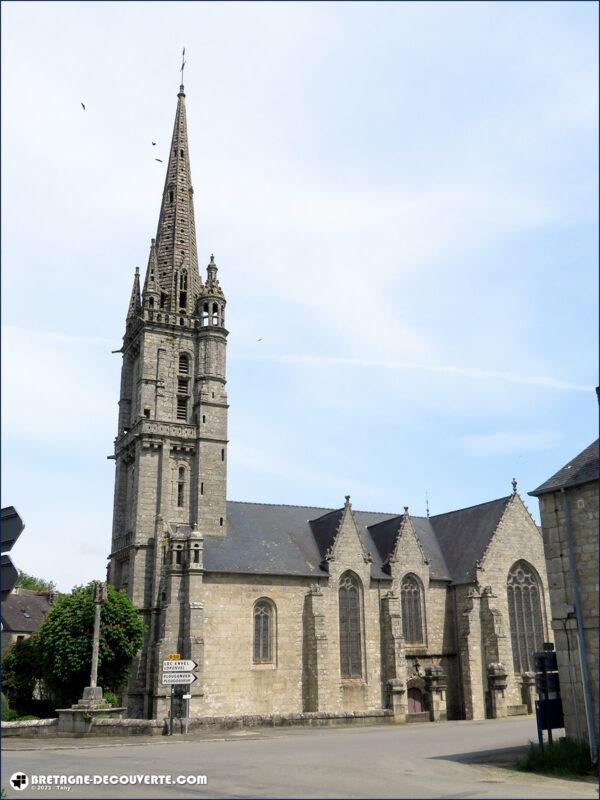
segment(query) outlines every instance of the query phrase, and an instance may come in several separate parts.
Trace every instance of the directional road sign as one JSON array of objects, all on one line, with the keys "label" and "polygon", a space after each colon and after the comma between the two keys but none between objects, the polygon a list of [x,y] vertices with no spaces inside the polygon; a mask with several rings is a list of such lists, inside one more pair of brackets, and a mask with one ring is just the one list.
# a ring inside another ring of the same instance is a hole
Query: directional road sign
[{"label": "directional road sign", "polygon": [[2,554],[10,551],[22,532],[25,526],[20,516],[14,507],[6,507],[1,509],[0,517],[1,525],[0,529],[1,539],[1,548]]},{"label": "directional road sign", "polygon": [[[3,554],[10,551],[22,532],[25,526],[18,513],[13,506],[2,508],[0,514],[0,530],[1,550]],[[18,578],[18,573],[9,555],[2,555],[1,560],[1,598],[3,601],[12,590]]]},{"label": "directional road sign", "polygon": [[18,578],[18,571],[12,562],[10,556],[6,555],[1,555],[1,584],[2,588],[1,593],[3,601],[12,590]]},{"label": "directional road sign", "polygon": [[162,685],[172,685],[181,684],[188,685],[192,683],[197,679],[196,675],[190,672],[164,672],[162,676]]},{"label": "directional road sign", "polygon": [[163,661],[163,672],[181,672],[192,671],[198,667],[197,663],[190,659],[180,659],[178,660],[167,660]]}]

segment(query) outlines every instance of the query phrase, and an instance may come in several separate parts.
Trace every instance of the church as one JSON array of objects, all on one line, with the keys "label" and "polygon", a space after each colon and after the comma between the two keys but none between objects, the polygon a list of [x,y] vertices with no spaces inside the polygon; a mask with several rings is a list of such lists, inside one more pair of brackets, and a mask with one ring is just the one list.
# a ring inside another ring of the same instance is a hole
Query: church
[{"label": "church", "polygon": [[135,659],[124,699],[129,717],[162,719],[168,712],[170,688],[161,684],[162,661],[174,652],[197,662],[197,679],[190,688],[190,716],[334,714],[366,715],[385,709],[398,722],[496,717],[533,712],[532,653],[553,638],[542,537],[513,483],[506,496],[432,517],[413,516],[406,505],[398,514],[355,510],[348,495],[337,509],[228,501],[227,476],[226,301],[213,255],[201,275],[198,262],[184,87],[180,87],[158,224],[142,286],[136,269],[125,325],[115,458],[114,517],[107,580],[127,593],[148,625],[145,642]]}]

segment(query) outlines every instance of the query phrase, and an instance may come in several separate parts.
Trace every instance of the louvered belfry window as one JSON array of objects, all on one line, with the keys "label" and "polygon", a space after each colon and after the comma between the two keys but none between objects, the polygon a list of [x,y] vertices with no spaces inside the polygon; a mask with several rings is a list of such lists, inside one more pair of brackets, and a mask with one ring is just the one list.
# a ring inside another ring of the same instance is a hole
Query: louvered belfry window
[{"label": "louvered belfry window", "polygon": [[420,644],[424,642],[423,629],[422,596],[420,581],[413,575],[406,575],[402,582],[401,591],[402,622],[404,639],[407,643]]},{"label": "louvered belfry window", "polygon": [[353,573],[347,572],[341,577],[339,591],[340,654],[341,666],[341,677],[346,678],[353,678],[362,677],[362,658],[360,612],[360,588],[359,579]]},{"label": "louvered belfry window", "polygon": [[270,602],[266,600],[259,600],[254,607],[254,652],[253,659],[255,664],[272,663],[273,659],[273,608]]},{"label": "louvered belfry window", "polygon": [[533,653],[543,650],[544,631],[541,600],[541,590],[538,578],[532,566],[520,559],[509,571],[507,583],[508,606],[514,669],[517,674],[533,670]]}]

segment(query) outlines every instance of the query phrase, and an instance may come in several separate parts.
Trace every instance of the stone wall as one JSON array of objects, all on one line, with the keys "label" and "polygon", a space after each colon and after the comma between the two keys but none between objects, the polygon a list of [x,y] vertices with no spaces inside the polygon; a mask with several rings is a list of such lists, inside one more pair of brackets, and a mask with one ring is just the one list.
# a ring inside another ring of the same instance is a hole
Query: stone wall
[{"label": "stone wall", "polygon": [[[577,637],[577,626],[574,610],[575,603],[567,547],[567,530],[561,493],[544,494],[539,498],[552,610],[552,625],[555,637],[566,731],[567,735],[581,739],[587,739],[586,721]],[[594,726],[598,737],[599,674],[598,669],[599,658],[598,643],[599,631],[598,610],[598,482],[593,482],[566,490],[571,517],[577,577],[579,584],[590,686],[594,716]]]}]

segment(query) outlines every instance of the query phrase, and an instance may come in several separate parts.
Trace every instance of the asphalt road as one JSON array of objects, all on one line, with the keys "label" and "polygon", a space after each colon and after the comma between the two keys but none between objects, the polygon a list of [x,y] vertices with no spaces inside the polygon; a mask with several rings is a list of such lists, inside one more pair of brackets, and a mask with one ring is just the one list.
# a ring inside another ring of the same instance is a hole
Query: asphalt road
[{"label": "asphalt road", "polygon": [[[599,796],[594,783],[556,779],[516,772],[506,766],[514,762],[516,750],[535,737],[535,722],[530,718],[491,721],[320,729],[310,728],[229,732],[208,738],[174,736],[170,738],[7,740],[2,741],[2,785],[9,798],[67,797],[72,798],[221,798],[281,797],[474,798],[593,798]],[[145,785],[97,785],[34,789],[32,775],[86,775],[206,775],[207,786]],[[30,785],[20,792],[10,787],[9,778],[18,771],[27,774]]]}]

